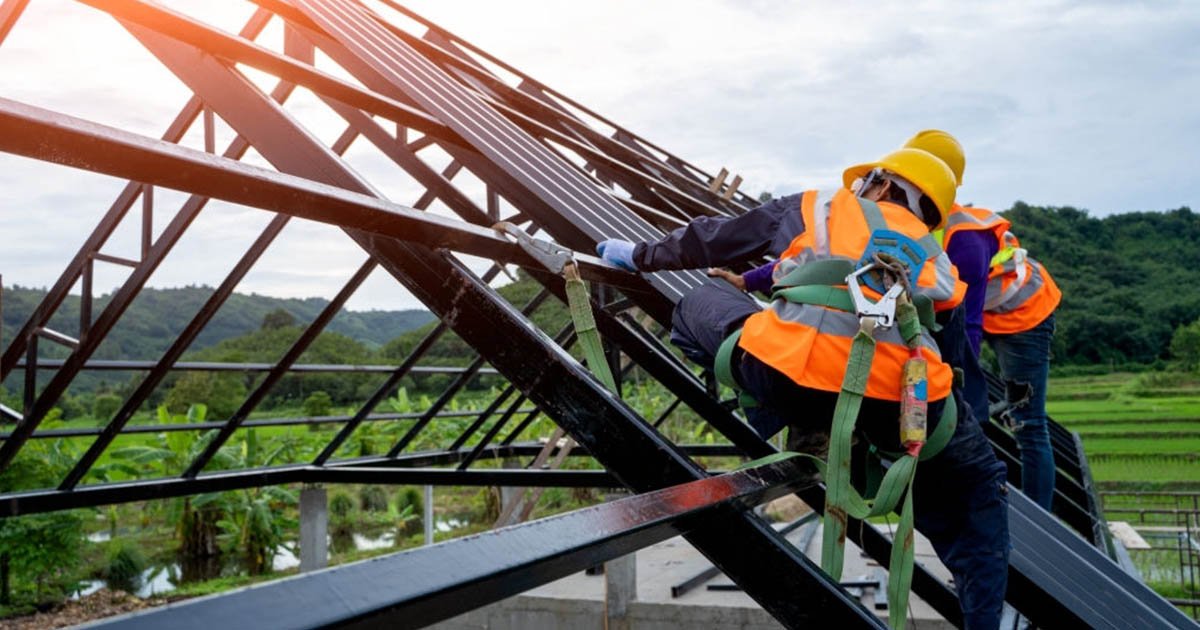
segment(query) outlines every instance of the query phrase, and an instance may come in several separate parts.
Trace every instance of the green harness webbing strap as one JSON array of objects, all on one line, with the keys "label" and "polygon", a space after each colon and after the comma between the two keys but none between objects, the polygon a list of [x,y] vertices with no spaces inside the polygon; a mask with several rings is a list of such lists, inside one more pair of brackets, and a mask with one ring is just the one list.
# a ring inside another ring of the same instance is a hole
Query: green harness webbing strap
[{"label": "green harness webbing strap", "polygon": [[569,309],[575,330],[588,366],[595,376],[611,391],[619,394],[615,380],[604,352],[602,342],[592,313],[588,288],[580,277],[574,263],[565,267],[563,273]]},{"label": "green harness webbing strap", "polygon": [[856,266],[854,262],[847,259],[837,258],[829,258],[808,262],[793,269],[773,284],[773,289],[809,285],[844,285],[846,277],[855,271]]},{"label": "green harness webbing strap", "polygon": [[[907,606],[910,593],[914,559],[913,535],[914,519],[911,488],[915,479],[917,462],[937,455],[951,439],[957,427],[956,403],[952,395],[945,399],[944,410],[918,459],[906,454],[898,454],[894,462],[886,472],[873,499],[865,499],[850,486],[837,493],[842,505],[832,507],[830,497],[835,490],[829,479],[829,470],[834,467],[834,440],[831,435],[829,461],[804,453],[783,451],[739,465],[738,470],[760,466],[796,457],[812,462],[826,480],[825,532],[822,539],[822,570],[839,581],[844,551],[847,516],[861,520],[898,511],[901,516],[894,534],[889,564],[888,596],[889,608],[889,626],[895,629],[904,628],[907,620]],[[835,509],[834,529],[830,530],[829,519],[831,509]],[[899,511],[895,509],[902,499],[904,504]]]},{"label": "green harness webbing strap", "polygon": [[[870,375],[875,348],[873,319],[864,319],[852,343],[849,358],[832,420],[827,461],[803,453],[783,452],[747,463],[743,468],[797,456],[812,460],[826,482],[826,498],[824,510],[821,567],[835,580],[841,580],[844,561],[844,549],[848,518],[852,517],[861,520],[898,511],[900,518],[894,537],[889,566],[888,598],[889,604],[889,626],[902,629],[906,623],[914,559],[912,490],[918,459],[908,454],[895,454],[895,461],[885,474],[873,499],[866,499],[853,488],[851,481],[851,441]],[[952,395],[946,399],[940,421],[922,449],[919,459],[932,457],[942,450],[953,434],[957,423],[955,402]],[[916,323],[916,308],[898,311],[901,329],[911,329]],[[738,336],[734,334],[722,344],[722,350],[728,345],[730,354]],[[728,379],[729,359],[727,355],[724,362]],[[718,365],[722,363],[719,352]]]}]

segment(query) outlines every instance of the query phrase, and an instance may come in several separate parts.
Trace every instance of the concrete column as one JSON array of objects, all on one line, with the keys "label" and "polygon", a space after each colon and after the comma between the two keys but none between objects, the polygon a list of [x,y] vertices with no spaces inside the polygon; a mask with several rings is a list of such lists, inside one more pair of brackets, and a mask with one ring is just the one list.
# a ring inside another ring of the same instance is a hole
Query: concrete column
[{"label": "concrete column", "polygon": [[[499,486],[500,504],[502,512],[504,507],[515,501],[519,500],[518,496],[524,494],[526,488],[521,487]],[[516,458],[505,458],[502,463],[502,468],[507,469],[519,469],[523,467],[522,462]]]},{"label": "concrete column", "polygon": [[328,563],[328,513],[326,488],[317,486],[305,486],[300,492],[300,571],[305,572],[326,567]]},{"label": "concrete column", "polygon": [[605,606],[605,630],[627,630],[631,627],[628,612],[629,604],[636,600],[637,589],[636,568],[636,553],[631,553],[604,563],[606,593]]},{"label": "concrete column", "polygon": [[431,545],[434,543],[434,524],[435,526],[433,487],[431,484],[424,486],[424,503],[423,522],[425,538],[425,545]]}]

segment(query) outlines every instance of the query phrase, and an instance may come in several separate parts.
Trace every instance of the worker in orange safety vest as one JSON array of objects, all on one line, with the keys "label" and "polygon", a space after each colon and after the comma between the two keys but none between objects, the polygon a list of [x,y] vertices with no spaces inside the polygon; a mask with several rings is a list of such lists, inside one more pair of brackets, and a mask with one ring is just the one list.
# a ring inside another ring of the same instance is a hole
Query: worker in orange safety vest
[{"label": "worker in orange safety vest", "polygon": [[[636,272],[735,265],[754,261],[767,252],[780,255],[766,282],[782,290],[794,284],[830,284],[831,293],[846,292],[844,271],[832,281],[815,279],[830,262],[859,266],[883,233],[905,246],[910,294],[933,304],[939,323],[960,322],[933,335],[922,332],[916,352],[927,361],[930,432],[935,431],[947,401],[955,401],[959,421],[946,447],[923,463],[912,488],[917,524],[954,576],[967,628],[997,628],[1006,587],[1008,543],[1005,471],[960,396],[951,397],[953,374],[942,354],[948,348],[966,348],[958,307],[966,290],[931,231],[944,225],[954,201],[956,183],[952,172],[941,160],[923,150],[900,149],[877,161],[846,169],[843,187],[829,194],[810,191],[777,199],[733,218],[701,217],[654,242],[634,243],[613,239],[601,242],[597,251],[611,263]],[[752,427],[765,439],[787,426],[789,450],[807,450],[815,435],[827,434],[846,372],[851,340],[863,324],[853,308],[833,301],[776,299],[766,308],[726,282],[705,284],[684,295],[675,307],[671,340],[689,359],[713,370],[719,349],[738,332],[728,363],[735,384],[759,405],[745,410]],[[902,367],[910,352],[895,328],[876,330],[876,351],[870,365],[857,426],[867,441],[883,450],[901,451],[897,430]],[[861,178],[865,182],[857,194],[848,191],[849,182]],[[862,289],[874,302],[882,292],[867,286]]]},{"label": "worker in orange safety vest", "polygon": [[[954,204],[940,240],[968,286],[965,300],[967,335],[977,357],[984,338],[994,350],[1005,382],[1007,405],[1001,415],[1017,437],[1022,465],[1022,488],[1026,495],[1047,510],[1051,509],[1054,492],[1055,468],[1049,437],[1045,407],[1050,351],[1054,328],[1054,313],[1061,300],[1061,292],[1042,264],[1030,257],[1011,231],[1011,222],[990,210]],[[926,150],[940,157],[951,168],[960,186],[966,158],[958,140],[942,130],[923,130],[911,138],[904,146]],[[986,384],[980,372],[977,379],[967,370],[966,394],[979,419],[989,418]]]}]

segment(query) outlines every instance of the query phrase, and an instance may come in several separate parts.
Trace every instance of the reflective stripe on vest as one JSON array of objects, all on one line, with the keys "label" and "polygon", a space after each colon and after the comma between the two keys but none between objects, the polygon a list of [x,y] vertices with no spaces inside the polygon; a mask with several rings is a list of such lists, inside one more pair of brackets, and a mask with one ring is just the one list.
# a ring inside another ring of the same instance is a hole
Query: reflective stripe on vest
[{"label": "reflective stripe on vest", "polygon": [[[957,271],[940,245],[923,223],[903,207],[887,202],[877,204],[879,211],[864,209],[849,190],[841,189],[831,194],[821,191],[807,191],[801,197],[801,212],[806,231],[797,236],[780,256],[771,276],[776,283],[798,267],[816,260],[833,258],[858,262],[872,232],[879,229],[890,229],[901,232],[917,241],[923,248],[927,261],[934,259],[934,265],[926,264],[919,277],[914,292],[932,299],[936,311],[947,310],[959,305],[965,294],[966,286],[958,280]],[[829,236],[835,214],[838,222],[837,231],[843,245],[831,250]],[[880,295],[868,289],[864,289],[869,298],[878,299]],[[846,231],[854,232],[852,238],[846,239]]]},{"label": "reflective stripe on vest", "polygon": [[[914,290],[934,298],[945,296],[947,308],[956,305],[965,289],[945,254],[922,222],[905,209],[894,204],[879,203],[880,212],[866,212],[851,192],[840,189],[827,201],[811,190],[802,196],[801,209],[806,230],[794,239],[776,266],[773,277],[777,282],[796,268],[817,260],[842,259],[857,262],[866,248],[873,229],[894,230],[921,242],[927,256]],[[840,391],[854,334],[858,331],[859,323],[855,314],[811,304],[796,304],[778,298],[766,309],[747,319],[738,345],[750,354],[786,375],[799,385],[825,391]],[[910,354],[898,331],[894,329],[876,331],[877,347],[865,395],[873,399],[896,401],[900,399],[902,366]],[[950,367],[944,363],[932,338],[924,332],[920,351],[928,363],[929,400],[939,400],[948,396],[953,376]],[[873,300],[879,295],[864,289]]]},{"label": "reflective stripe on vest", "polygon": [[992,334],[1012,334],[1032,329],[1054,312],[1061,300],[1061,291],[1042,265],[1032,258],[1023,255],[1024,249],[1018,249],[1018,255],[993,270],[993,274],[988,281],[983,318],[983,330]]},{"label": "reflective stripe on vest", "polygon": [[984,304],[983,329],[991,334],[1010,334],[1031,329],[1051,314],[1061,300],[1061,293],[1040,264],[1029,257],[1017,238],[1010,230],[1011,224],[1008,220],[989,210],[955,205],[947,221],[947,227],[942,241],[948,246],[955,233],[962,231],[989,231],[997,238],[998,250],[991,260]]}]

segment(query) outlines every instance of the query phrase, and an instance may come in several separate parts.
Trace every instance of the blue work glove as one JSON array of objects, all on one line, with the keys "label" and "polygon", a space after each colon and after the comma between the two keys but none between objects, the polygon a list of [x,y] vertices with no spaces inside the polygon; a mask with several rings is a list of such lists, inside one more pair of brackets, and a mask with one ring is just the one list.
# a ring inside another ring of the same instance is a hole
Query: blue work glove
[{"label": "blue work glove", "polygon": [[637,268],[632,259],[634,247],[634,243],[628,241],[617,239],[607,239],[597,244],[596,251],[605,261],[627,271],[636,272]]}]

